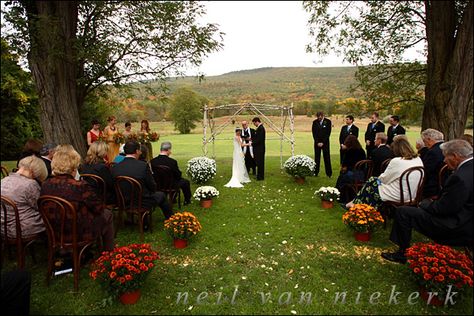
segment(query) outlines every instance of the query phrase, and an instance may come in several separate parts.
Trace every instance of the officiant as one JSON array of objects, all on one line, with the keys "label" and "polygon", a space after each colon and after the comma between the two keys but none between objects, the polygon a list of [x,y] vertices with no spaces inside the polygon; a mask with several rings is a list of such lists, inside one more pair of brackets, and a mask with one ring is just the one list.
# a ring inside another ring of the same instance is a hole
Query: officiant
[{"label": "officiant", "polygon": [[[250,174],[250,170],[252,170],[252,174],[255,175],[256,173],[256,164],[254,159],[253,148],[252,146],[246,146],[241,148],[244,154],[245,160],[245,165],[248,173]],[[241,122],[242,126],[241,137],[242,139],[245,143],[249,143],[251,140],[255,135],[255,131],[254,129],[249,127],[248,122],[244,120],[244,121]]]}]

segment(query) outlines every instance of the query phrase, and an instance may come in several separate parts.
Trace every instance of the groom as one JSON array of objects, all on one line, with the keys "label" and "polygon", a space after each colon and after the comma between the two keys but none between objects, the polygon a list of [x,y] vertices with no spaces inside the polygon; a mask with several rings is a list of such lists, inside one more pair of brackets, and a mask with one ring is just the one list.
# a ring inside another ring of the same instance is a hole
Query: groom
[{"label": "groom", "polygon": [[[253,149],[251,146],[249,147],[246,146],[241,148],[244,153],[245,161],[245,165],[248,173],[250,174],[250,169],[252,169],[252,174],[255,175],[256,173],[256,164],[254,158]],[[241,139],[246,143],[250,143],[250,142],[255,136],[255,131],[253,128],[249,128],[248,123],[248,122],[244,120],[241,124],[242,124]]]},{"label": "groom", "polygon": [[255,117],[252,121],[256,127],[255,135],[252,139],[251,143],[253,147],[254,155],[257,171],[257,181],[264,180],[264,169],[265,147],[265,129],[260,120],[259,117]]}]

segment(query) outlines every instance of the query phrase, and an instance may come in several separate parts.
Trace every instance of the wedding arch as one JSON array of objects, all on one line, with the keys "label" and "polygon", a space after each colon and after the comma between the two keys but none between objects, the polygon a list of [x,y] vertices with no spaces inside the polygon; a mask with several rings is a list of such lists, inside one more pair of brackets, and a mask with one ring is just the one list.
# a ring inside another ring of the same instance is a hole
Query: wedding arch
[{"label": "wedding arch", "polygon": [[[238,115],[245,114],[252,114],[259,117],[266,127],[276,132],[277,137],[267,137],[266,140],[280,140],[280,165],[283,166],[283,142],[286,141],[291,145],[291,155],[294,156],[294,147],[295,143],[294,136],[294,127],[293,104],[289,106],[261,104],[249,103],[242,103],[238,104],[231,104],[215,106],[211,106],[205,105],[203,113],[203,150],[204,156],[208,156],[208,144],[212,144],[212,158],[215,158],[215,141],[228,125],[235,123],[235,119]],[[230,111],[230,115],[221,120],[216,124],[216,118],[219,119],[215,114],[220,111]],[[278,124],[269,117],[268,113],[277,114],[280,119],[280,124]],[[289,122],[289,131],[285,130]],[[251,123],[249,119],[249,124]]]}]

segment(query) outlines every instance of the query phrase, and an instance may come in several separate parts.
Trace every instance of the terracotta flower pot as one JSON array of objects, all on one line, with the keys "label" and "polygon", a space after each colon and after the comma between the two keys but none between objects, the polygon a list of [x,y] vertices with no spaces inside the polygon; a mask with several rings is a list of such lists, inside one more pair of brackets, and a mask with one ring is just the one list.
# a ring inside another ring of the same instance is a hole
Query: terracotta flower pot
[{"label": "terracotta flower pot", "polygon": [[305,182],[305,178],[303,177],[296,177],[294,178],[296,183],[300,184],[304,184]]},{"label": "terracotta flower pot", "polygon": [[210,208],[212,205],[212,199],[201,199],[200,202],[200,206],[204,208]]},{"label": "terracotta flower pot", "polygon": [[334,204],[334,202],[332,201],[327,201],[323,200],[322,199],[321,204],[324,209],[328,209],[333,208]]},{"label": "terracotta flower pot", "polygon": [[427,302],[427,305],[439,306],[443,306],[444,305],[444,301],[437,296],[432,296],[432,298],[429,302],[428,300],[430,295],[424,286],[420,286],[419,289],[420,295],[422,299],[426,302]]},{"label": "terracotta flower pot", "polygon": [[182,249],[182,248],[186,248],[187,246],[187,240],[185,239],[179,239],[175,238],[174,240],[174,244],[175,248]]},{"label": "terracotta flower pot", "polygon": [[119,298],[120,302],[125,305],[128,305],[137,303],[137,302],[141,296],[141,292],[140,289],[138,289],[132,292],[127,292],[120,295]]},{"label": "terracotta flower pot", "polygon": [[359,241],[362,241],[366,242],[370,240],[371,238],[371,236],[370,232],[354,232],[355,239]]}]

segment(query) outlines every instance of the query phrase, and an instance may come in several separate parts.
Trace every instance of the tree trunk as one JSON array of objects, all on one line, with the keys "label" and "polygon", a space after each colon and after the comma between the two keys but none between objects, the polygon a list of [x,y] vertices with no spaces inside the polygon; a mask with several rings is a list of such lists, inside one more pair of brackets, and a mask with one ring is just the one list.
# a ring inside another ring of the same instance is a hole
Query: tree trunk
[{"label": "tree trunk", "polygon": [[27,12],[29,33],[31,40],[31,47],[28,58],[31,71],[37,88],[41,110],[40,119],[44,135],[45,142],[54,142],[58,144],[71,144],[83,157],[86,152],[85,136],[81,134],[79,108],[77,101],[77,70],[75,45],[78,14],[78,4],[74,1],[24,1],[23,3]]},{"label": "tree trunk", "polygon": [[460,26],[456,28],[457,18],[453,1],[425,1],[426,15],[426,32],[428,45],[427,74],[428,79],[425,89],[425,105],[423,113],[422,129],[433,128],[443,132],[446,141],[460,137],[464,132],[469,108],[473,104],[473,22],[472,17],[473,5],[471,0],[465,9]]}]

